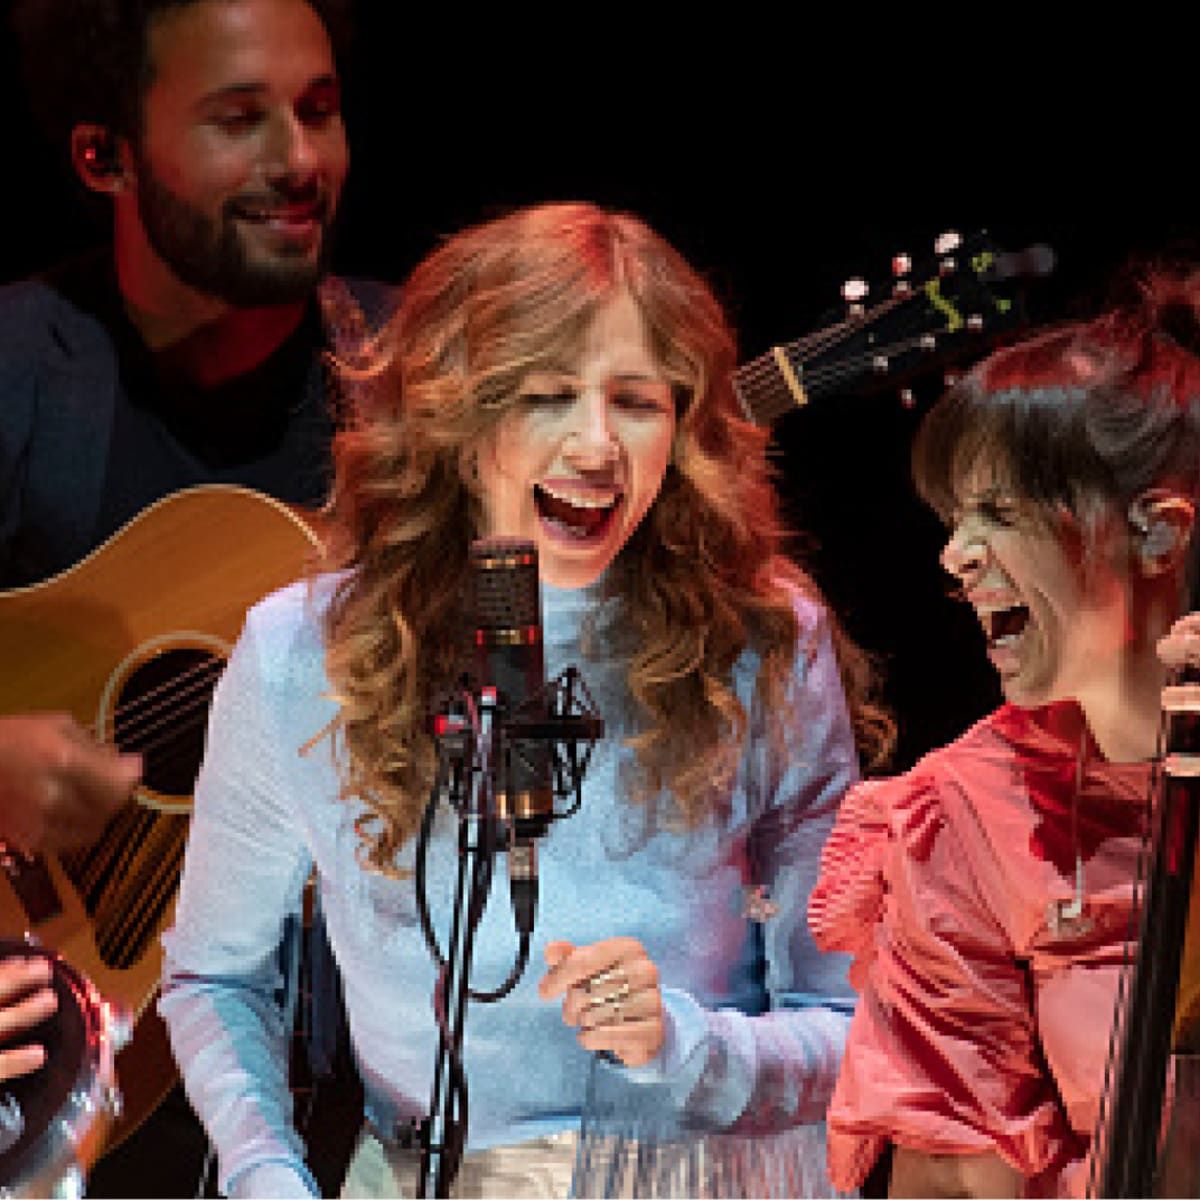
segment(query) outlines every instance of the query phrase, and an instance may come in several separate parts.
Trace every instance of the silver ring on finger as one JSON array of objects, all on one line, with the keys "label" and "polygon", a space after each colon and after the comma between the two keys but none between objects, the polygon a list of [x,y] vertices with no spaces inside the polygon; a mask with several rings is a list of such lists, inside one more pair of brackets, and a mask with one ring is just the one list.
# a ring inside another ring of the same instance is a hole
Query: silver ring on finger
[{"label": "silver ring on finger", "polygon": [[623,994],[628,994],[629,986],[628,978],[621,966],[614,966],[589,977],[586,981],[584,987],[588,994],[602,1000],[608,994],[607,985],[616,984],[618,993],[624,988]]}]

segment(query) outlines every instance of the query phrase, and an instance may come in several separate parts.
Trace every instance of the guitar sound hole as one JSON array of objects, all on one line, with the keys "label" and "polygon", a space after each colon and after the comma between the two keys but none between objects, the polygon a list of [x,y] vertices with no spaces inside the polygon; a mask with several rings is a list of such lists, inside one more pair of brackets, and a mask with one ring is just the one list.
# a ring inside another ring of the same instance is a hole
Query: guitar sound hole
[{"label": "guitar sound hole", "polygon": [[163,796],[185,800],[190,797],[203,754],[206,724],[211,695],[225,662],[210,651],[197,648],[174,648],[163,652],[138,666],[127,678],[114,713],[114,742],[124,750],[141,752],[144,760],[144,787]]}]

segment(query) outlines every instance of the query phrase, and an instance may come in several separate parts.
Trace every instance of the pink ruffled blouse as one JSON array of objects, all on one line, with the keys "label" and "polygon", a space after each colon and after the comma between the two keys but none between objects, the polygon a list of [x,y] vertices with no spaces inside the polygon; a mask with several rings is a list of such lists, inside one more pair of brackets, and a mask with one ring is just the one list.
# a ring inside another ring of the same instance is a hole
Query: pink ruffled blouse
[{"label": "pink ruffled blouse", "polygon": [[[1146,764],[1111,764],[1089,755],[1081,787],[1077,838],[1072,831],[1071,807],[1078,749],[1050,731],[1055,711],[1003,707],[896,779],[863,782],[848,792],[822,858],[820,879],[810,898],[809,919],[818,946],[855,955],[850,979],[861,993],[828,1117],[830,1177],[840,1189],[858,1188],[888,1141],[931,1154],[996,1152],[1026,1176],[1028,1195],[1079,1194],[1086,1188],[1088,1148],[1102,1090],[1116,993],[1127,935],[1148,783]],[[1079,919],[1055,919],[1052,910],[1075,895],[1076,841],[1084,863],[1084,906]]]}]

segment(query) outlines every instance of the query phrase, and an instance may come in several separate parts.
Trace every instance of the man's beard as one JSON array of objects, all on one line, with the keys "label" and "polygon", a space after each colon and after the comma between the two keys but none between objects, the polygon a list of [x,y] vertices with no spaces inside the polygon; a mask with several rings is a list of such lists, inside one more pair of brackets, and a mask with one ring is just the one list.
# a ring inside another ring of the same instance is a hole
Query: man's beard
[{"label": "man's beard", "polygon": [[301,255],[254,259],[248,256],[228,201],[217,219],[210,217],[170,191],[144,159],[138,163],[138,197],[141,220],[151,247],[184,284],[236,307],[252,307],[294,303],[307,299],[325,272],[331,239],[329,213],[324,217],[319,251],[315,258]]}]

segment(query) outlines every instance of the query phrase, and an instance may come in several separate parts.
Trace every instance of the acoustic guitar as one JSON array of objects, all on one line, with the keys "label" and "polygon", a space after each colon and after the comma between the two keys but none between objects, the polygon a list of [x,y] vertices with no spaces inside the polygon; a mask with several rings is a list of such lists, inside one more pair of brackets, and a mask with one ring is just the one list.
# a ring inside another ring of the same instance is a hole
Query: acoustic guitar
[{"label": "acoustic guitar", "polygon": [[0,935],[14,937],[31,934],[91,980],[103,997],[133,1018],[133,1037],[116,1059],[124,1112],[109,1133],[106,1149],[127,1137],[154,1109],[178,1077],[165,1031],[154,1005],[163,957],[158,937],[171,920],[189,825],[193,784],[202,756],[210,697],[251,605],[302,574],[320,545],[310,521],[288,506],[246,488],[210,484],[172,494],[146,509],[80,563],[41,584],[0,594],[0,713],[67,712],[99,739],[144,755],[144,781],[94,845],[60,856],[0,858]]}]

